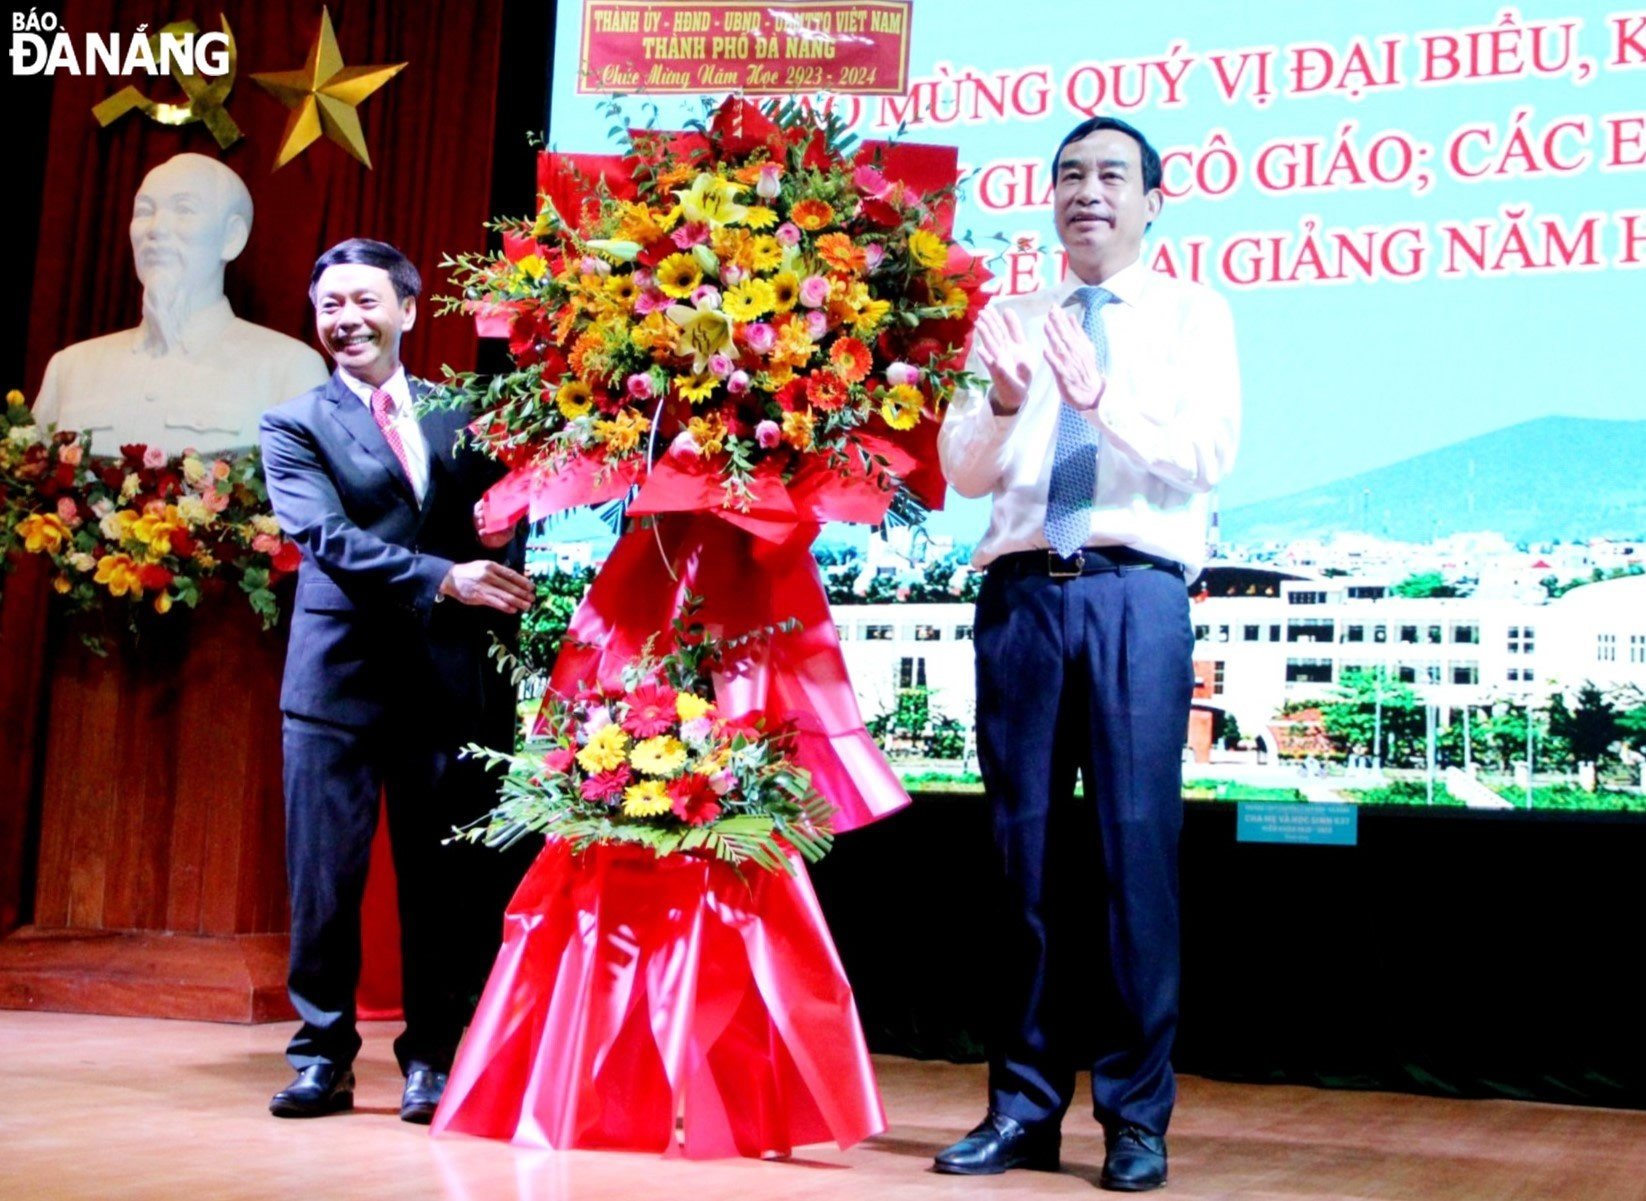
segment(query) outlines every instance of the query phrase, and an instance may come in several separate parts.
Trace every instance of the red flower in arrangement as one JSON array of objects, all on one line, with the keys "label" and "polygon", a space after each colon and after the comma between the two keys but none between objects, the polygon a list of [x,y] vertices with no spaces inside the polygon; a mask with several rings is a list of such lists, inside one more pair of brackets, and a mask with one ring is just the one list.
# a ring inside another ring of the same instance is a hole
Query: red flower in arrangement
[{"label": "red flower in arrangement", "polygon": [[806,395],[811,405],[820,410],[832,412],[842,408],[847,398],[847,387],[845,381],[833,372],[825,371],[817,371],[806,378]]},{"label": "red flower in arrangement", "polygon": [[281,574],[289,574],[296,571],[301,563],[301,552],[296,543],[283,539],[279,548],[271,557],[271,566],[273,570]]},{"label": "red flower in arrangement", "polygon": [[628,698],[628,711],[622,722],[623,728],[637,738],[650,738],[666,733],[674,727],[677,721],[677,692],[666,685],[650,680],[634,690]]},{"label": "red flower in arrangement", "polygon": [[174,577],[172,572],[160,564],[144,564],[138,570],[138,581],[145,590],[158,592],[168,587],[171,583]]},{"label": "red flower in arrangement", "polygon": [[614,803],[621,798],[623,791],[632,781],[632,772],[626,764],[611,770],[589,776],[580,784],[580,792],[584,799],[604,801]]},{"label": "red flower in arrangement", "polygon": [[549,771],[561,774],[568,772],[575,760],[575,750],[571,748],[561,747],[546,753],[543,760],[544,765]]},{"label": "red flower in arrangement", "polygon": [[667,789],[675,816],[689,825],[698,826],[710,823],[719,817],[721,810],[719,799],[708,777],[697,773],[689,773],[667,783]]},{"label": "red flower in arrangement", "polygon": [[796,412],[805,406],[808,384],[805,377],[797,377],[784,384],[774,395],[774,399],[783,412]]},{"label": "red flower in arrangement", "polygon": [[745,740],[756,741],[765,736],[760,720],[755,717],[745,716],[736,718],[724,719],[718,727],[727,742],[741,735]]}]

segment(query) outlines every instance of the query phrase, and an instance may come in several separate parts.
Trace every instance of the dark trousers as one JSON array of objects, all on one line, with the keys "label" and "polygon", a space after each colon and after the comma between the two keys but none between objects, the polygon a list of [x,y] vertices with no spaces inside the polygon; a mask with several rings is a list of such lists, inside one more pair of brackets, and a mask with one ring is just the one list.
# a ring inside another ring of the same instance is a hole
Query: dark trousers
[{"label": "dark trousers", "polygon": [[[991,568],[981,589],[975,624],[979,756],[1003,870],[1003,943],[995,970],[1001,1006],[990,1058],[991,1107],[1026,1124],[1060,1120],[1071,1100],[1077,1067],[1091,1067],[1094,1113],[1104,1125],[1133,1124],[1164,1134],[1176,1095],[1170,1057],[1179,1012],[1178,843],[1182,821],[1181,757],[1193,684],[1192,632],[1184,583],[1173,571],[1129,567],[1065,580]],[[1084,783],[1084,801],[1072,798],[1077,769]]]},{"label": "dark trousers", "polygon": [[361,962],[361,905],[381,794],[387,814],[398,892],[405,1030],[394,1045],[403,1072],[414,1061],[447,1070],[500,943],[502,911],[529,858],[522,847],[507,855],[469,843],[442,845],[454,827],[481,815],[492,806],[498,780],[470,760],[459,760],[451,737],[400,725],[392,735],[376,729],[355,729],[286,715],[283,726],[288,871],[292,916],[289,993],[303,1025],[288,1046],[287,1057],[296,1069],[322,1062],[349,1065],[360,1048],[355,1002]]}]

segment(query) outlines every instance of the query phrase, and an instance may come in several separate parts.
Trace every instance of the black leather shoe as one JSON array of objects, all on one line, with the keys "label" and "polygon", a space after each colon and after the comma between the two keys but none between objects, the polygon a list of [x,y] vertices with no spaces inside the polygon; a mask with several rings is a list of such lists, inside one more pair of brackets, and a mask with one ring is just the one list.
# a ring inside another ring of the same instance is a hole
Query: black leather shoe
[{"label": "black leather shoe", "polygon": [[269,1104],[270,1111],[274,1116],[289,1118],[307,1118],[323,1116],[353,1108],[355,1077],[350,1068],[333,1064],[321,1063],[302,1068],[289,1086],[274,1095]]},{"label": "black leather shoe", "polygon": [[961,1140],[938,1154],[934,1160],[934,1169],[939,1173],[969,1175],[993,1175],[1017,1168],[1056,1172],[1059,1167],[1060,1129],[1053,1123],[1030,1129],[1010,1117],[990,1111],[982,1123]]},{"label": "black leather shoe", "polygon": [[409,1068],[402,1096],[399,1116],[402,1121],[426,1125],[430,1123],[443,1096],[447,1084],[448,1074],[426,1065],[413,1063]]},{"label": "black leather shoe", "polygon": [[1165,1138],[1133,1125],[1123,1125],[1105,1133],[1106,1154],[1100,1179],[1101,1188],[1113,1191],[1146,1191],[1165,1185],[1167,1178],[1167,1155]]}]

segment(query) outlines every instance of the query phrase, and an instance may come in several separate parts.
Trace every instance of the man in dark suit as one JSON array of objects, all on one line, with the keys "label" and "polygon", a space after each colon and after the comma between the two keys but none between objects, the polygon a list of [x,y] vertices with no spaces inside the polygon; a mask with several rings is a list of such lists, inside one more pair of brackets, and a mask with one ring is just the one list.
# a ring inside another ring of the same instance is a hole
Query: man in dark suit
[{"label": "man in dark suit", "polygon": [[281,700],[292,933],[289,990],[303,1025],[287,1048],[298,1077],[269,1103],[276,1117],[310,1117],[352,1108],[357,1035],[354,998],[360,969],[360,908],[381,793],[385,798],[398,885],[406,1028],[394,1047],[406,1080],[400,1114],[405,1121],[430,1122],[459,1039],[500,939],[501,910],[517,874],[473,844],[442,845],[452,828],[484,814],[495,790],[475,763],[457,757],[466,742],[508,747],[514,714],[512,690],[486,657],[493,633],[504,635],[533,600],[533,584],[506,562],[513,543],[476,534],[478,503],[501,469],[460,441],[467,416],[450,410],[417,417],[413,405],[427,389],[400,365],[400,339],[415,324],[421,280],[406,256],[384,243],[352,238],[325,252],[314,266],[310,288],[321,343],[338,368],[328,382],[264,414],[260,428],[269,495],[282,528],[303,549]]}]

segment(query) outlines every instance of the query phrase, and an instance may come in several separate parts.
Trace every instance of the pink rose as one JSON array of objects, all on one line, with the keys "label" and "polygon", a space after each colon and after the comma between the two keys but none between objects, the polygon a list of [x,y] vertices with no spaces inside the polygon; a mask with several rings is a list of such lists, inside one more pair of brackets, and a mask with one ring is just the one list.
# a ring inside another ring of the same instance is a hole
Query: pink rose
[{"label": "pink rose", "polygon": [[784,222],[775,230],[775,235],[779,243],[787,247],[792,247],[799,244],[803,235],[799,227],[790,222]]},{"label": "pink rose", "polygon": [[799,296],[801,303],[808,308],[816,308],[826,303],[829,295],[829,282],[825,277],[818,275],[809,275],[801,282]]},{"label": "pink rose", "polygon": [[200,499],[205,506],[213,513],[221,513],[227,508],[230,502],[230,498],[228,494],[214,490],[201,494]]},{"label": "pink rose", "polygon": [[591,708],[584,722],[584,735],[591,737],[600,730],[611,724],[613,720],[609,711],[603,706],[596,706]]},{"label": "pink rose", "polygon": [[710,356],[707,364],[710,372],[717,378],[724,379],[730,375],[733,369],[733,361],[723,353],[716,353]]},{"label": "pink rose", "polygon": [[737,781],[734,773],[727,768],[710,775],[710,784],[716,794],[723,796],[735,788]]},{"label": "pink rose", "polygon": [[650,373],[637,373],[629,375],[626,381],[626,388],[630,397],[639,400],[647,400],[654,396],[654,385]]},{"label": "pink rose", "polygon": [[757,322],[745,326],[743,331],[745,343],[756,353],[763,355],[770,352],[776,342],[776,332],[769,323]]},{"label": "pink rose", "polygon": [[826,334],[829,328],[827,318],[824,312],[818,309],[814,309],[806,314],[807,332],[814,341],[821,340]]},{"label": "pink rose", "polygon": [[919,369],[905,362],[899,361],[890,364],[885,371],[887,382],[894,386],[905,385],[917,385],[920,377]]},{"label": "pink rose", "polygon": [[723,264],[720,273],[723,280],[728,286],[734,286],[744,281],[748,276],[748,272],[734,264]]},{"label": "pink rose", "polygon": [[727,380],[727,390],[733,395],[742,395],[749,389],[751,381],[747,371],[737,370],[731,373]]},{"label": "pink rose", "polygon": [[164,450],[157,446],[147,446],[144,451],[142,463],[145,468],[154,469],[162,468],[166,465],[167,457]]},{"label": "pink rose", "polygon": [[756,185],[756,193],[762,200],[770,200],[775,198],[779,195],[780,187],[779,170],[776,164],[769,163],[762,166]]},{"label": "pink rose", "polygon": [[252,549],[260,553],[272,556],[279,550],[281,541],[278,537],[265,534],[257,534],[252,540]]},{"label": "pink rose", "polygon": [[706,715],[682,723],[680,730],[680,735],[683,740],[689,743],[701,743],[708,739],[713,734],[713,720]]},{"label": "pink rose", "polygon": [[668,453],[672,456],[684,459],[689,459],[700,455],[700,448],[696,440],[689,430],[682,430],[675,437],[670,444]]},{"label": "pink rose", "polygon": [[60,447],[58,453],[59,460],[63,463],[75,467],[81,463],[83,456],[83,448],[79,442],[65,444]]},{"label": "pink rose", "polygon": [[871,165],[857,167],[853,174],[853,182],[861,193],[874,198],[882,198],[895,186],[888,182],[882,172]]},{"label": "pink rose", "polygon": [[695,289],[690,295],[690,299],[693,306],[699,309],[711,309],[718,310],[721,306],[721,294],[718,288],[713,285],[705,284]]},{"label": "pink rose", "polygon": [[76,503],[70,497],[60,497],[57,502],[56,509],[59,518],[72,528],[77,527],[81,524]]},{"label": "pink rose", "polygon": [[591,255],[583,257],[580,261],[580,270],[582,274],[606,276],[610,274],[611,268],[605,261]]},{"label": "pink rose", "polygon": [[885,247],[878,243],[870,243],[865,246],[865,260],[867,271],[874,272],[884,260],[886,255]]},{"label": "pink rose", "polygon": [[755,433],[757,441],[761,447],[768,449],[774,448],[781,443],[781,429],[776,422],[769,420],[763,420],[757,425]]}]

